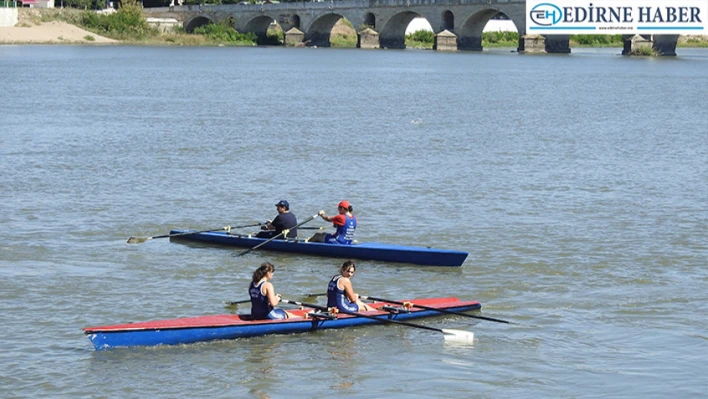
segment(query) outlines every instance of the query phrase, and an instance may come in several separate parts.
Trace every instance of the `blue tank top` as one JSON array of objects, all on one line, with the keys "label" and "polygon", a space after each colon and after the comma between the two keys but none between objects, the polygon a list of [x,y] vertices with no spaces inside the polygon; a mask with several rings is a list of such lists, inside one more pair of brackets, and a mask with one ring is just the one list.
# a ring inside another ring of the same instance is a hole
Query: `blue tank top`
[{"label": "blue tank top", "polygon": [[359,312],[359,306],[355,303],[350,302],[346,297],[344,290],[340,289],[337,284],[342,275],[335,275],[328,284],[327,295],[328,302],[327,303],[327,307],[330,308],[334,307],[343,310],[351,312]]},{"label": "blue tank top", "polygon": [[344,226],[338,226],[334,238],[338,243],[342,244],[351,245],[357,225],[357,221],[356,217],[350,217],[345,215],[346,220]]},{"label": "blue tank top", "polygon": [[269,314],[273,309],[269,302],[267,297],[262,294],[261,290],[262,286],[265,282],[255,285],[252,281],[249,288],[249,293],[251,300],[252,307],[251,308],[251,314],[254,319],[267,319]]}]

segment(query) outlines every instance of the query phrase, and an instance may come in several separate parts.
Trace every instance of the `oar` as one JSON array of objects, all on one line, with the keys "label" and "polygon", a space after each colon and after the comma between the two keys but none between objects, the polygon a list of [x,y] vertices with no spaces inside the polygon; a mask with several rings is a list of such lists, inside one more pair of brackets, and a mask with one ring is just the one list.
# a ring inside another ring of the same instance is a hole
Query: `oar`
[{"label": "oar", "polygon": [[328,228],[328,226],[323,226],[317,227],[311,226],[313,227],[306,226],[308,227],[303,227],[300,229],[305,230],[323,230]]},{"label": "oar", "polygon": [[[338,313],[348,314],[352,316],[371,319],[384,323],[396,324],[438,332],[443,334],[444,339],[463,340],[472,341],[474,337],[474,333],[466,331],[449,329],[441,329],[407,322],[366,315],[359,313],[345,311],[340,309]],[[330,310],[328,308],[314,304],[305,303],[293,301],[281,298],[281,301],[299,306],[307,307],[326,311]]]},{"label": "oar", "polygon": [[314,297],[325,296],[327,295],[326,291],[325,293],[311,293],[301,295],[304,297]]},{"label": "oar", "polygon": [[245,299],[247,300],[231,301],[224,301],[224,304],[227,306],[231,306],[246,303],[250,303],[251,301],[251,299]]},{"label": "oar", "polygon": [[224,230],[228,232],[232,229],[244,228],[248,227],[252,227],[261,225],[263,223],[255,223],[257,224],[252,224],[234,227],[226,226],[222,228],[198,231],[193,231],[181,233],[172,234],[155,236],[149,237],[139,237],[131,236],[126,243],[133,244],[143,243],[149,240],[160,238],[164,238],[195,234],[208,232],[212,232]]},{"label": "oar", "polygon": [[471,315],[459,312],[442,309],[431,307],[415,304],[411,302],[401,302],[388,299],[378,298],[369,296],[365,296],[361,295],[360,297],[361,299],[370,300],[393,303],[399,305],[417,307],[417,308],[435,311],[442,313],[455,315],[473,318],[480,319],[502,323],[511,324],[516,324],[516,323],[494,318],[482,316]]},{"label": "oar", "polygon": [[[252,299],[245,299],[247,300],[233,301],[224,301],[224,302],[227,306],[231,306],[246,303],[250,303]],[[313,293],[311,294],[302,294],[303,297],[314,297],[325,296],[328,294],[326,293]]]},{"label": "oar", "polygon": [[317,213],[304,221],[289,229],[284,230],[280,233],[269,239],[249,249],[238,254],[239,257],[244,255],[270,242],[274,240],[283,235],[287,235],[288,232],[292,229],[296,229],[304,224],[309,222],[313,220],[319,216]]}]

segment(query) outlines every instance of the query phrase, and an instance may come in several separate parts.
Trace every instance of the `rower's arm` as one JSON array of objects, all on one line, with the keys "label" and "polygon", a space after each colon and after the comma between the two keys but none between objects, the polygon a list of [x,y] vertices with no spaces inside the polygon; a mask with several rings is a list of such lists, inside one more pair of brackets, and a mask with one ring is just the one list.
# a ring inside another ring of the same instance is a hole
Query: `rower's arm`
[{"label": "rower's arm", "polygon": [[317,214],[324,220],[328,222],[330,222],[332,221],[331,217],[327,216],[324,210],[322,210]]},{"label": "rower's arm", "polygon": [[350,279],[346,278],[341,278],[340,280],[342,284],[342,285],[345,295],[349,301],[353,303],[357,301],[358,297],[358,296],[353,290],[353,288]]},{"label": "rower's arm", "polygon": [[273,285],[268,282],[264,284],[264,286],[265,294],[269,301],[270,305],[274,307],[278,305],[280,301],[280,297],[276,296]]}]

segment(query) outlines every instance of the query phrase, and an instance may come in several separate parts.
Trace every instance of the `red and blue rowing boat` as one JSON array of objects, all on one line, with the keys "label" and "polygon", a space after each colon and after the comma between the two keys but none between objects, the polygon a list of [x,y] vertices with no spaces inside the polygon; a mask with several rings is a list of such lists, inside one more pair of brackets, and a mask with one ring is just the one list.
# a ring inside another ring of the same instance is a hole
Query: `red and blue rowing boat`
[{"label": "red and blue rowing boat", "polygon": [[275,240],[269,240],[248,235],[241,235],[223,231],[199,232],[191,230],[170,230],[170,236],[175,235],[171,240],[184,240],[248,248],[252,248],[262,244],[261,249],[339,258],[406,263],[431,266],[451,266],[458,267],[462,265],[469,253],[462,251],[389,244],[374,242],[366,242],[347,245],[312,242],[299,239]]},{"label": "red and blue rowing boat", "polygon": [[474,301],[463,301],[451,298],[432,298],[411,300],[415,305],[411,308],[401,307],[391,303],[377,302],[371,304],[376,310],[361,313],[362,317],[350,314],[332,314],[319,312],[307,307],[289,311],[296,315],[303,316],[307,314],[308,318],[296,318],[281,320],[254,320],[248,315],[228,314],[192,317],[83,328],[96,350],[124,347],[189,344],[217,340],[225,340],[274,334],[286,334],[384,323],[388,320],[400,321],[432,316],[440,316],[440,312],[430,309],[417,308],[415,304],[431,308],[459,312],[481,309],[481,303]]}]

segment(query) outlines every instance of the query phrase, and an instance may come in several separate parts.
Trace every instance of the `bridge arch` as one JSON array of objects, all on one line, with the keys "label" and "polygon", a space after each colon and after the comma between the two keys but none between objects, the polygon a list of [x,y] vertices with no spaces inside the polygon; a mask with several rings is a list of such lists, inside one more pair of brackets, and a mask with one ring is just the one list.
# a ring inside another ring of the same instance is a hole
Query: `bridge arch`
[{"label": "bridge arch", "polygon": [[440,31],[449,30],[447,31],[454,32],[455,28],[455,18],[453,13],[449,10],[446,10],[441,13],[441,22]]},{"label": "bridge arch", "polygon": [[193,33],[194,29],[195,29],[201,26],[207,25],[213,23],[213,22],[208,16],[200,15],[186,21],[183,26],[186,33]]},{"label": "bridge arch", "polygon": [[382,48],[405,49],[405,33],[408,26],[415,18],[424,16],[416,12],[407,10],[396,14],[386,21],[379,32],[380,36],[380,44]]},{"label": "bridge arch", "polygon": [[[366,13],[363,20],[363,24],[375,30],[376,30],[376,16],[371,12],[367,12],[369,13]],[[360,27],[356,27],[354,28],[358,28]]]},{"label": "bridge arch", "polygon": [[511,20],[518,32],[520,39],[523,33],[520,27],[526,25],[520,25],[518,20],[499,9],[493,8],[488,8],[476,12],[464,19],[459,31],[458,46],[458,50],[478,51],[482,51],[482,32],[490,19],[500,13],[506,15]]},{"label": "bridge arch", "polygon": [[330,47],[330,38],[332,29],[337,22],[344,17],[343,15],[338,13],[329,12],[315,18],[310,24],[305,33],[305,40],[307,46]]},{"label": "bridge arch", "polygon": [[301,19],[299,15],[295,14],[290,17],[289,21],[292,26],[290,26],[298,29],[300,29],[301,25]]},{"label": "bridge arch", "polygon": [[258,40],[258,44],[263,44],[268,43],[267,37],[267,33],[269,28],[274,21],[272,17],[265,15],[259,15],[247,21],[243,26],[243,32],[251,32],[256,35]]}]

